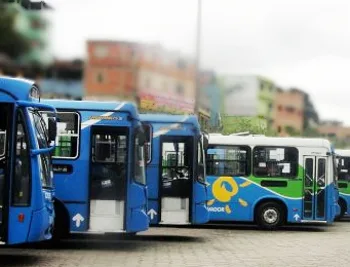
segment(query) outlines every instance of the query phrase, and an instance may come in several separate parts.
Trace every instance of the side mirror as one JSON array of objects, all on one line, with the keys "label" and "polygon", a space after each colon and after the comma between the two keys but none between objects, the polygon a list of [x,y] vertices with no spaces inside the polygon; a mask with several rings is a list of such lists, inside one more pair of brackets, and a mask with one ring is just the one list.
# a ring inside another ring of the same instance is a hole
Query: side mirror
[{"label": "side mirror", "polygon": [[209,143],[209,141],[206,135],[203,135],[203,146],[204,150],[207,150]]},{"label": "side mirror", "polygon": [[137,138],[138,136],[138,145],[141,146],[145,145],[146,141],[146,138],[143,132],[139,132]]},{"label": "side mirror", "polygon": [[52,117],[49,117],[48,120],[48,140],[49,138],[48,142],[51,143],[53,141],[55,141],[57,133],[57,126],[56,119]]}]

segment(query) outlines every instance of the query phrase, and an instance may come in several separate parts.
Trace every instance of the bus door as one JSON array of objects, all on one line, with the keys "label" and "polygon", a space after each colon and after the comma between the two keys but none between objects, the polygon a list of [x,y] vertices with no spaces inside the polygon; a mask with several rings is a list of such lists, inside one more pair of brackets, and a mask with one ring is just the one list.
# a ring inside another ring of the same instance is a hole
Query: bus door
[{"label": "bus door", "polygon": [[164,136],[159,140],[161,141],[160,150],[160,176],[159,205],[158,215],[160,213],[160,223],[165,224],[187,224],[191,222],[191,215],[192,195],[193,173],[193,164],[194,160],[193,147],[194,146],[193,137],[174,137]]},{"label": "bus door", "polygon": [[9,105],[1,104],[0,109],[0,114],[2,115],[3,119],[0,120],[0,243],[5,242],[6,240],[7,227],[6,223],[8,208],[8,198],[9,196],[6,189],[5,177],[7,177],[9,173],[7,172],[8,168],[7,167],[9,163],[7,154],[7,141],[9,136],[8,133],[9,121],[8,121],[11,116],[10,114]]},{"label": "bus door", "polygon": [[327,161],[327,157],[311,156],[305,156],[304,159],[304,166],[303,197],[303,220],[326,221],[326,208],[327,204],[326,189],[325,191],[326,185]]},{"label": "bus door", "polygon": [[90,176],[90,208],[89,231],[96,232],[122,232],[125,228],[125,214],[126,188],[128,160],[127,159],[127,132],[127,128],[121,127],[92,127],[91,143]]}]

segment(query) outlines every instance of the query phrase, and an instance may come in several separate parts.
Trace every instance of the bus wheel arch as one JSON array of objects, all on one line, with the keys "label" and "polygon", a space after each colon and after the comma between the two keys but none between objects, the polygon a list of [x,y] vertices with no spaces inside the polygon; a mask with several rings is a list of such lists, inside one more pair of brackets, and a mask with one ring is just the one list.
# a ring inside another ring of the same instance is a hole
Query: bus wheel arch
[{"label": "bus wheel arch", "polygon": [[55,198],[54,201],[55,218],[54,225],[53,236],[53,240],[57,241],[65,237],[67,237],[70,231],[70,218],[69,213],[64,204],[59,200]]},{"label": "bus wheel arch", "polygon": [[254,209],[254,219],[261,229],[273,230],[284,224],[287,220],[288,210],[286,204],[282,200],[274,198],[265,198],[260,200],[255,204]]}]

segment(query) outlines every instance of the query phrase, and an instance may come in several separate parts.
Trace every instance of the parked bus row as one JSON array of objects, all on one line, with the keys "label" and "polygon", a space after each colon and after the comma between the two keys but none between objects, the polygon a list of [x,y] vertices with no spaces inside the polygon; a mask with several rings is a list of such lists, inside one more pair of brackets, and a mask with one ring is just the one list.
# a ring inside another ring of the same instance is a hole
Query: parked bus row
[{"label": "parked bus row", "polygon": [[327,140],[315,139],[266,137],[262,136],[226,136],[219,134],[202,134],[197,117],[188,115],[140,114],[133,104],[126,102],[112,102],[53,100],[40,100],[40,91],[33,82],[9,78],[0,78],[0,241],[4,244],[12,244],[64,238],[71,233],[135,233],[147,230],[150,225],[177,225],[243,221],[255,222],[263,228],[273,229],[285,223],[332,223],[337,215],[341,215],[338,203],[336,154]]}]

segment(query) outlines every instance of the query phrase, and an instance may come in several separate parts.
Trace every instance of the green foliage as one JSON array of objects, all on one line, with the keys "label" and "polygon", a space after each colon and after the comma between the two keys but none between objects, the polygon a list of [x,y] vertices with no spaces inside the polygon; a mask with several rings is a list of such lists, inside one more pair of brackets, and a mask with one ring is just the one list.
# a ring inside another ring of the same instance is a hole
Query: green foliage
[{"label": "green foliage", "polygon": [[26,39],[19,33],[14,29],[15,23],[16,13],[8,11],[5,4],[0,4],[0,53],[6,54],[8,56],[13,59],[15,59],[29,51],[30,45],[27,39]]},{"label": "green foliage", "polygon": [[270,130],[267,126],[266,120],[254,117],[225,117],[227,118],[223,118],[223,128],[221,132],[224,134],[230,134],[242,132],[248,132],[252,134],[261,134],[269,136],[276,136],[277,134],[276,132],[271,129]]},{"label": "green foliage", "polygon": [[303,132],[303,136],[306,137],[321,137],[321,135],[318,131],[317,129],[313,128],[306,128]]},{"label": "green foliage", "polygon": [[293,127],[291,126],[286,126],[285,129],[286,133],[290,136],[295,136],[293,137],[297,136],[299,136],[302,134]]}]

